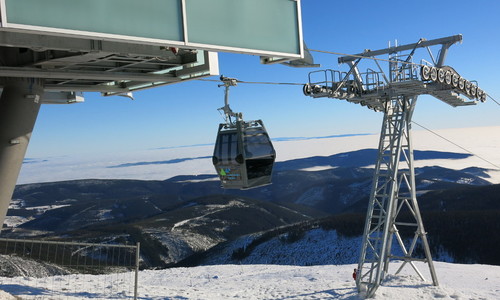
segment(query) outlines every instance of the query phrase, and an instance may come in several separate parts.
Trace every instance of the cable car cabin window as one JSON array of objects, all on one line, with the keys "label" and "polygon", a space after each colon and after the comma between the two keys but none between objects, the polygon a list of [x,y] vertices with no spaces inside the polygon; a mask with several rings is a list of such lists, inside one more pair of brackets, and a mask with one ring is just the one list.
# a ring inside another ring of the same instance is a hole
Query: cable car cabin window
[{"label": "cable car cabin window", "polygon": [[224,131],[219,131],[212,159],[213,163],[222,182],[225,187],[229,187],[228,185],[236,184],[236,188],[240,186],[243,179],[242,176],[241,164],[243,163],[243,157],[240,152],[238,138],[238,132],[235,130],[228,130]]},{"label": "cable car cabin window", "polygon": [[275,152],[270,140],[266,132],[261,128],[247,128],[244,132],[243,140],[245,152],[245,158],[247,159],[267,157],[271,156],[275,156]]},{"label": "cable car cabin window", "polygon": [[269,137],[263,128],[246,128],[243,135],[243,142],[245,155],[247,174],[248,179],[253,179],[267,176],[271,176],[273,166],[275,158],[275,151]]},{"label": "cable car cabin window", "polygon": [[221,132],[218,137],[216,144],[216,148],[214,152],[214,164],[221,163],[223,164],[234,163],[236,162],[240,164],[242,163],[242,159],[238,156],[239,152],[238,145],[238,135],[236,131],[227,131],[225,132]]}]

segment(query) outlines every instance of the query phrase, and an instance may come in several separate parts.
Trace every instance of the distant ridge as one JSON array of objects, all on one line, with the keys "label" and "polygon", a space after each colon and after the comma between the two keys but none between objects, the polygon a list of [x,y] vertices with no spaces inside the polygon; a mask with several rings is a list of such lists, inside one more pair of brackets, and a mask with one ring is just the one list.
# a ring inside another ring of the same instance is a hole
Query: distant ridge
[{"label": "distant ridge", "polygon": [[326,136],[306,137],[285,137],[273,138],[270,140],[279,142],[282,141],[288,141],[307,140],[319,139],[338,138],[343,137],[362,136],[373,135],[373,133],[362,133],[358,134],[346,134],[334,135]]},{"label": "distant ridge", "polygon": [[171,146],[161,147],[149,149],[150,150],[160,150],[173,149],[182,148],[199,147],[208,146],[212,146],[215,144],[213,143],[206,143],[204,144],[199,144],[185,145]]},{"label": "distant ridge", "polygon": [[145,162],[127,163],[116,165],[106,167],[108,168],[118,168],[136,166],[152,165],[173,164],[179,163],[191,160],[205,159],[212,158],[212,156],[203,156],[199,157],[179,158],[162,161],[153,161]]},{"label": "distant ridge", "polygon": [[[304,137],[283,137],[271,138],[271,140],[276,142],[287,141],[311,140],[318,139],[338,138],[343,137],[362,136],[375,135],[372,133],[362,133],[358,134],[344,134],[324,136]],[[151,150],[162,150],[169,149],[186,148],[193,147],[212,146],[215,144],[213,143],[206,143],[202,144],[184,145],[175,146],[171,146],[161,147],[150,149]]]},{"label": "distant ridge", "polygon": [[[377,156],[377,149],[360,149],[360,150],[343,153],[340,153],[329,156],[316,156],[298,159],[294,159],[276,163],[276,170],[297,170],[312,167],[324,166],[337,167],[366,167],[374,164]],[[151,165],[167,165],[203,159],[211,159],[212,156],[200,156],[198,157],[187,157],[158,161],[145,161],[130,163],[126,163],[115,165],[105,167],[107,168],[121,168]],[[436,151],[427,151],[415,150],[414,152],[415,160],[448,159],[464,159],[473,155],[470,154]]]}]

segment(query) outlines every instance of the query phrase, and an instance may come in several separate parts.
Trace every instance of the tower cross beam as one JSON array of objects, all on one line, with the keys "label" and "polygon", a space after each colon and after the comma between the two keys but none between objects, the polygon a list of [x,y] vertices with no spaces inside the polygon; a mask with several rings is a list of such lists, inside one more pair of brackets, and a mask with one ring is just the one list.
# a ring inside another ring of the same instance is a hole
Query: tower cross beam
[{"label": "tower cross beam", "polygon": [[338,58],[338,63],[347,63],[355,60],[361,57],[373,57],[381,55],[411,50],[419,48],[428,47],[441,44],[442,45],[448,45],[448,47],[458,42],[462,42],[462,35],[457,35],[441,38],[430,40],[422,40],[416,43],[398,46],[390,47],[384,49],[374,50],[365,50],[364,52],[353,55],[342,56]]}]

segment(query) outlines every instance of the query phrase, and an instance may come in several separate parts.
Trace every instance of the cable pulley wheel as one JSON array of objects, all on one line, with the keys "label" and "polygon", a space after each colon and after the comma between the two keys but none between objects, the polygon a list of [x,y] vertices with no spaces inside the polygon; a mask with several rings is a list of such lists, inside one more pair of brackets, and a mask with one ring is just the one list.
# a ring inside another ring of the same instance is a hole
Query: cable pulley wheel
[{"label": "cable pulley wheel", "polygon": [[476,97],[477,93],[477,88],[478,90],[477,86],[473,85],[471,85],[470,91],[470,95],[474,98]]},{"label": "cable pulley wheel", "polygon": [[433,81],[437,81],[438,73],[438,72],[437,68],[433,67],[432,67],[430,72],[431,74],[431,80]]},{"label": "cable pulley wheel", "polygon": [[471,93],[471,85],[472,85],[470,81],[465,81],[465,91],[469,96]]},{"label": "cable pulley wheel", "polygon": [[478,87],[477,89],[476,96],[477,94],[477,99],[478,99],[482,102],[484,102],[486,100],[485,97],[483,101],[483,95],[485,94],[483,90]]},{"label": "cable pulley wheel", "polygon": [[430,80],[431,76],[431,67],[426,65],[423,65],[421,69],[421,76],[423,80]]},{"label": "cable pulley wheel", "polygon": [[313,88],[313,93],[320,93],[322,89],[321,86],[317,85],[316,84]]},{"label": "cable pulley wheel", "polygon": [[463,77],[459,77],[458,84],[458,88],[462,90],[464,90],[465,86],[465,79]]},{"label": "cable pulley wheel", "polygon": [[452,79],[452,72],[448,70],[449,71],[445,71],[445,82],[447,85],[451,85]]},{"label": "cable pulley wheel", "polygon": [[481,102],[485,102],[486,100],[487,94],[484,92],[483,92],[481,97],[480,100]]},{"label": "cable pulley wheel", "polygon": [[452,78],[452,86],[455,88],[457,88],[459,84],[459,80],[460,76],[456,73],[453,73]]},{"label": "cable pulley wheel", "polygon": [[439,69],[438,72],[438,82],[440,83],[444,83],[445,81],[445,70],[443,69]]},{"label": "cable pulley wheel", "polygon": [[312,88],[310,84],[305,84],[303,87],[303,91],[304,95],[309,96],[311,94],[312,90]]}]

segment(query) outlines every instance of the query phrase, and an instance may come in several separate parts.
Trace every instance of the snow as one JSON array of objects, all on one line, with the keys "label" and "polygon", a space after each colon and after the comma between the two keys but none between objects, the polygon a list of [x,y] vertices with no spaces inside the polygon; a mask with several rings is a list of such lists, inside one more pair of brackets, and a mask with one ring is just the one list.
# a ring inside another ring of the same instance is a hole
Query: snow
[{"label": "snow", "polygon": [[302,194],[300,198],[295,201],[295,203],[300,204],[311,206],[313,206],[317,203],[321,202],[324,198],[323,194],[324,192],[324,188],[322,187],[313,187]]},{"label": "snow", "polygon": [[54,205],[36,206],[32,206],[25,208],[28,210],[37,210],[37,212],[41,214],[47,212],[48,210],[52,210],[64,207],[71,206],[70,204],[65,204],[63,205]]},{"label": "snow", "polygon": [[146,232],[158,241],[168,249],[168,256],[163,256],[162,259],[166,264],[179,262],[187,256],[195,253],[195,251],[205,250],[223,241],[222,239],[214,239],[205,235],[197,234],[191,231],[185,230],[178,230],[170,232],[167,236],[165,233],[165,229],[160,228],[159,230],[149,229]]},{"label": "snow", "polygon": [[[101,153],[97,155],[69,155],[62,157],[31,158],[29,163],[23,165],[18,183],[32,183],[94,178],[105,179],[130,179],[163,180],[180,175],[196,175],[213,174],[216,180],[211,158],[213,151],[212,145],[157,149],[116,153]],[[413,130],[414,150],[427,150],[460,153],[468,153],[465,149],[478,156],[472,156],[465,159],[445,159],[419,160],[415,162],[415,167],[434,166],[440,166],[458,170],[473,166],[492,170],[488,171],[490,178],[484,178],[493,183],[500,183],[500,171],[498,167],[500,163],[500,134],[500,126],[484,127],[434,130],[441,138],[426,130]],[[272,142],[276,149],[278,162],[315,156],[327,156],[364,149],[377,149],[380,136],[376,133],[368,135],[346,136],[327,138],[315,138],[279,141]],[[306,169],[312,171],[326,168],[319,166]],[[451,143],[442,138],[450,140],[456,144]]]},{"label": "snow", "polygon": [[[9,209],[20,209],[24,208],[27,210],[35,210],[38,214],[42,214],[50,210],[70,206],[69,204],[59,205],[34,206],[29,207],[25,207],[24,200],[20,199],[13,199],[9,205]],[[32,220],[34,218],[30,217],[28,218],[20,216],[6,216],[4,221],[4,225],[12,228],[17,227],[23,224]]]},{"label": "snow", "polygon": [[[351,276],[356,264],[344,263],[357,260],[360,237],[341,237],[334,231],[328,231],[318,228],[306,233],[305,237],[291,244],[285,235],[268,241],[256,247],[252,253],[239,264],[222,264],[235,248],[248,246],[257,234],[240,238],[207,265],[197,267],[139,271],[138,299],[198,299],[209,300],[244,299],[360,299]],[[408,264],[399,275],[393,275],[402,263],[395,261],[390,264],[389,272],[382,286],[378,289],[374,299],[497,299],[500,292],[500,266],[455,264],[443,262],[434,262],[440,286],[433,286],[429,281],[423,282]],[[0,278],[0,288],[13,295],[27,299],[44,299],[54,297],[68,299],[130,299],[133,294],[133,272],[126,273],[102,275],[69,275],[38,278],[23,277],[9,278]],[[419,262],[414,262],[426,278],[430,278],[429,265]],[[442,260],[451,260],[448,254],[442,250],[437,256]],[[309,265],[325,261],[337,261],[337,265]],[[295,265],[276,265],[290,260],[290,256],[294,258]],[[3,296],[0,292],[0,299],[11,299]]]},{"label": "snow", "polygon": [[[360,299],[356,291],[354,282],[351,277],[355,264],[298,267],[294,266],[266,265],[231,265],[205,266],[189,268],[178,268],[159,270],[146,270],[139,273],[138,299],[198,299],[208,300],[243,299]],[[434,286],[428,282],[423,282],[408,265],[399,275],[388,275],[373,299],[454,299],[458,300],[473,299],[497,299],[500,292],[500,266],[478,265],[464,265],[436,262],[436,269],[440,282],[440,286]],[[111,282],[104,283],[104,275],[67,275],[50,278],[32,278],[22,277],[14,278],[16,284],[10,284],[8,279],[0,278],[0,288],[23,299],[37,299],[44,293],[48,295],[54,294],[67,299],[106,299],[104,295],[113,295],[111,299],[131,299],[131,288],[123,277],[117,277]],[[55,281],[67,288],[57,291],[34,288],[44,285],[49,288],[51,281]],[[390,268],[391,273],[398,267],[400,263],[395,261]],[[13,299],[1,292],[0,299]],[[422,263],[416,263],[421,270],[427,266]],[[123,274],[124,277],[132,274]]]},{"label": "snow", "polygon": [[[197,233],[191,229],[195,228],[199,226],[204,226],[209,219],[208,216],[227,209],[231,207],[243,207],[248,206],[244,203],[239,201],[231,201],[225,205],[216,204],[204,206],[203,214],[192,218],[185,219],[174,224],[168,228],[161,227],[157,228],[150,228],[146,230],[148,234],[157,240],[168,249],[168,256],[161,257],[165,263],[175,263],[183,259],[188,255],[193,254],[195,251],[206,250],[225,240],[224,238],[219,238]],[[210,228],[213,232],[224,232],[230,224],[229,222],[222,222],[222,224],[214,225]],[[187,203],[185,207],[194,205],[195,203]]]},{"label": "snow", "polygon": [[24,207],[25,205],[25,201],[22,199],[12,199],[9,205],[9,209],[20,209]]},{"label": "snow", "polygon": [[0,299],[5,300],[15,300],[17,299],[13,296],[7,293],[0,290]]},{"label": "snow", "polygon": [[19,216],[6,216],[4,221],[4,225],[7,227],[15,228],[31,220],[31,219],[25,217]]},{"label": "snow", "polygon": [[99,210],[96,216],[99,221],[101,221],[110,220],[114,218],[112,214],[111,215],[112,209],[101,209],[103,210]]},{"label": "snow", "polygon": [[[320,265],[326,262],[335,262],[335,264],[349,264],[357,261],[359,257],[359,247],[361,244],[361,237],[345,237],[340,235],[334,230],[326,230],[318,228],[306,232],[297,238],[284,234],[278,238],[274,238],[257,245],[249,255],[240,261],[243,264],[277,264],[284,265],[291,262],[295,265],[301,266],[314,265]],[[235,243],[231,243],[217,255],[212,256],[205,264],[217,265],[226,263],[231,260],[231,257],[238,248],[245,248],[254,240],[259,238],[260,234],[252,234],[238,239]],[[397,255],[402,255],[402,253],[394,253]]]},{"label": "snow", "polygon": [[205,214],[203,215],[188,219],[183,220],[174,224],[171,230],[173,231],[182,227],[188,227],[197,226],[197,224],[206,224],[205,220],[207,220],[207,216],[217,213],[221,211],[226,210],[231,207],[248,207],[248,205],[240,201],[231,200],[228,204],[217,204],[205,205],[203,206]]}]

